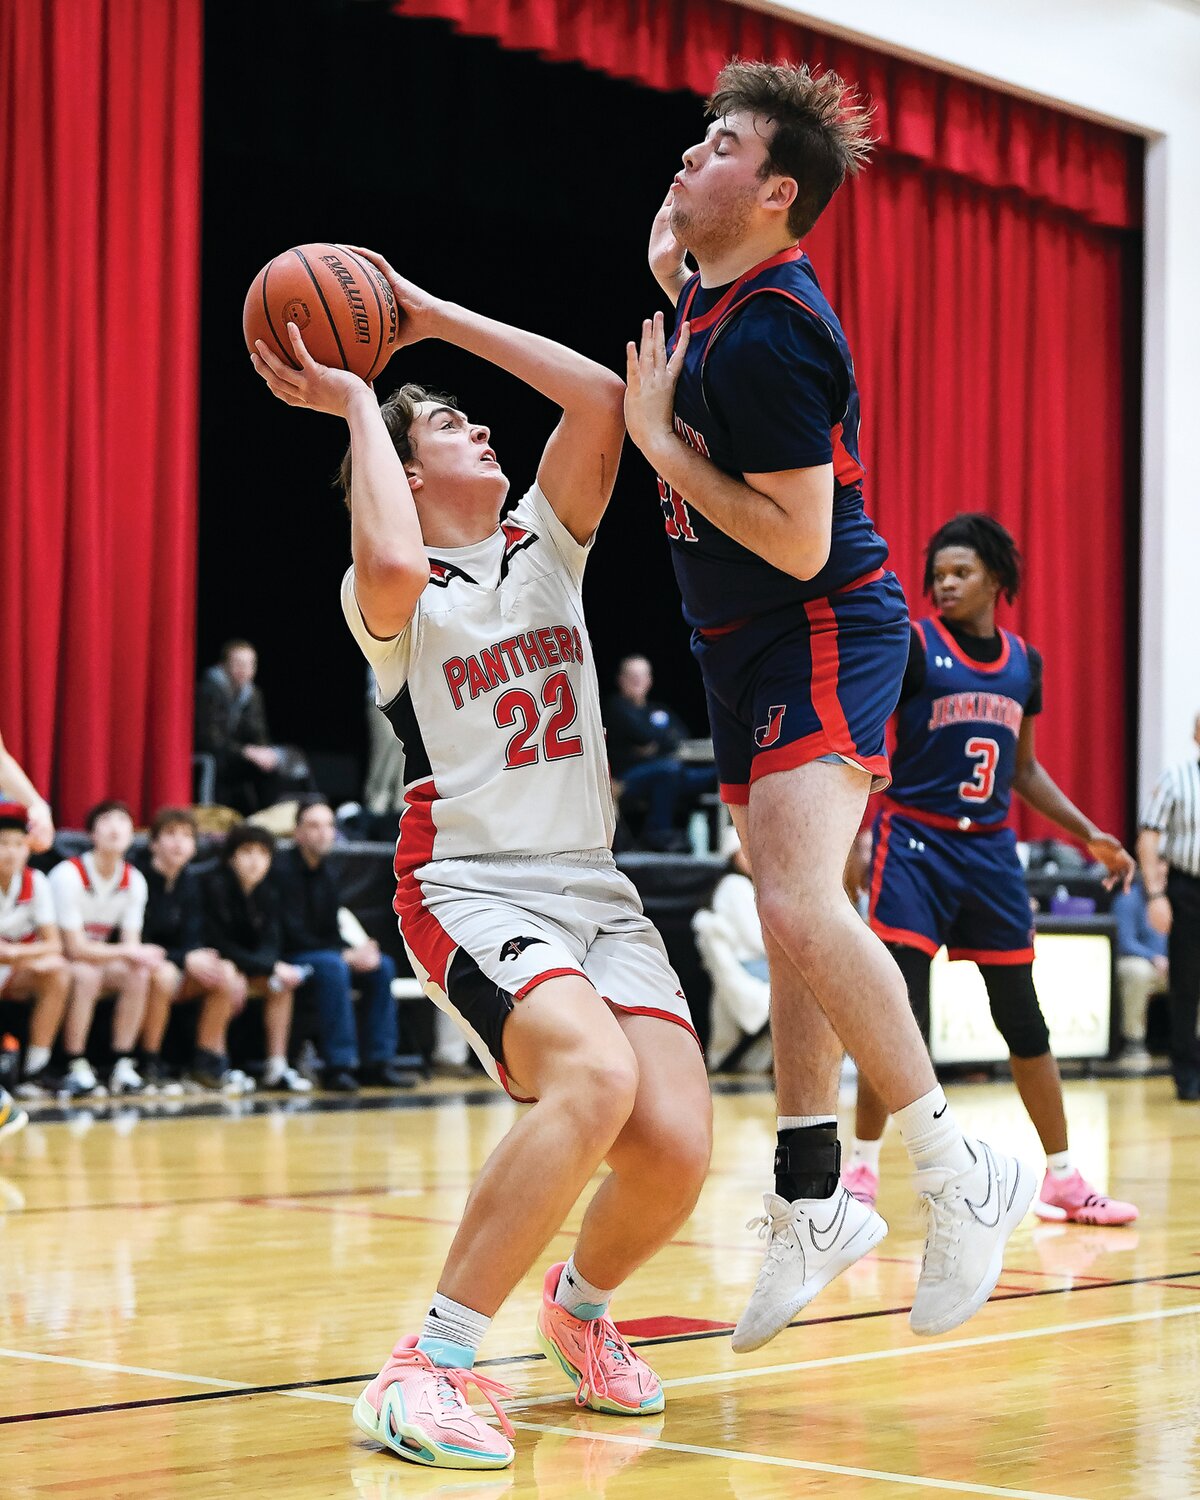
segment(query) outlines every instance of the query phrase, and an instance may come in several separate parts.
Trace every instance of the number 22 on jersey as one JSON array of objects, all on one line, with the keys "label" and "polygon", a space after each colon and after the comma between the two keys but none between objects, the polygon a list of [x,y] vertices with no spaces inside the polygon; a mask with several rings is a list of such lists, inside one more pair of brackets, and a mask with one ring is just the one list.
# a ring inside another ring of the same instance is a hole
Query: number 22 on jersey
[{"label": "number 22 on jersey", "polygon": [[[541,706],[527,689],[510,689],[497,700],[494,709],[495,723],[502,729],[518,726],[506,746],[505,770],[535,765],[542,753],[547,761],[582,755],[584,750],[581,737],[563,734],[575,721],[578,711],[567,673],[560,671],[547,678],[541,688]],[[544,708],[548,713],[540,747],[535,741]]]}]

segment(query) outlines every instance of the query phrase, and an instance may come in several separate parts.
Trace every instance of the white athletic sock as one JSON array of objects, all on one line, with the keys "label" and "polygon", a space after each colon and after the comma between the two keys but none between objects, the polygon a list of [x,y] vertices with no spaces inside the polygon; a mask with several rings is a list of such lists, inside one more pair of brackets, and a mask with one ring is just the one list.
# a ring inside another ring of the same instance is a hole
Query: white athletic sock
[{"label": "white athletic sock", "polygon": [[1066,1177],[1071,1175],[1074,1170],[1070,1158],[1069,1149],[1058,1153],[1047,1154],[1047,1165],[1052,1177]]},{"label": "white athletic sock", "polygon": [[287,1071],[288,1063],[286,1056],[274,1056],[268,1058],[266,1064],[264,1072],[264,1081],[275,1082]]},{"label": "white athletic sock", "polygon": [[598,1288],[580,1273],[572,1255],[564,1265],[555,1296],[555,1302],[576,1318],[589,1321],[603,1317],[615,1290]]},{"label": "white athletic sock", "polygon": [[951,1112],[943,1090],[939,1085],[894,1114],[904,1145],[917,1171],[929,1167],[945,1168],[957,1173],[969,1169],[973,1164],[974,1158]]},{"label": "white athletic sock", "polygon": [[434,1363],[445,1367],[472,1368],[477,1350],[491,1323],[491,1319],[437,1292],[433,1298],[417,1347],[430,1356]]},{"label": "white athletic sock", "polygon": [[817,1126],[837,1123],[837,1117],[833,1113],[814,1116],[777,1116],[777,1131],[792,1129],[802,1129]]},{"label": "white athletic sock", "polygon": [[31,1044],[26,1048],[25,1061],[25,1073],[28,1078],[44,1069],[51,1057],[51,1049],[43,1046],[36,1046]]},{"label": "white athletic sock", "polygon": [[865,1140],[855,1136],[853,1142],[850,1166],[865,1165],[878,1176],[882,1138],[874,1140]]}]

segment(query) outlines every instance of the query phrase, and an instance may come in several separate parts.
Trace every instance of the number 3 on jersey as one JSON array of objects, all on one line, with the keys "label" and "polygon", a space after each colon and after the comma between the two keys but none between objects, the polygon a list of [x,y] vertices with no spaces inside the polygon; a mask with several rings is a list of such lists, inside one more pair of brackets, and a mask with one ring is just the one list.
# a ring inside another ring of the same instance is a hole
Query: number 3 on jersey
[{"label": "number 3 on jersey", "polygon": [[[541,710],[532,693],[523,689],[510,689],[497,700],[494,710],[495,723],[501,728],[520,726],[507,744],[504,768],[520,768],[535,764],[539,758],[539,746],[533,740],[540,725]],[[582,755],[584,751],[582,739],[577,736],[564,736],[563,732],[575,721],[578,711],[567,673],[558,671],[546,680],[541,689],[541,706],[550,711],[540,746],[547,761]]]},{"label": "number 3 on jersey", "polygon": [[687,505],[662,478],[658,476],[657,481],[659,497],[664,516],[666,531],[671,540],[695,542],[697,538],[691,522]]},{"label": "number 3 on jersey", "polygon": [[967,740],[965,748],[967,755],[976,761],[972,779],[962,782],[959,787],[959,797],[966,801],[980,803],[990,800],[994,792],[997,766],[999,757],[999,745],[995,739],[982,737],[973,737]]}]

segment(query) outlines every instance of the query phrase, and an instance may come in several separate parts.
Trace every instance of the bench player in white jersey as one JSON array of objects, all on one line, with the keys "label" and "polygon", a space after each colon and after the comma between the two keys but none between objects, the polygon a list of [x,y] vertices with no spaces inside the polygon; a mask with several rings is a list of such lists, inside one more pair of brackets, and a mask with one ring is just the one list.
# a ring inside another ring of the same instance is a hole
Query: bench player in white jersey
[{"label": "bench player in white jersey", "polygon": [[[41,1098],[45,1091],[35,1080],[49,1060],[67,1002],[72,974],[63,954],[53,900],[46,876],[27,867],[32,840],[28,832],[29,812],[23,804],[0,802],[0,1000],[32,1001],[25,1061],[25,1081],[15,1090],[20,1097]],[[25,1124],[25,1114],[5,1091],[0,1091],[0,1136]]]},{"label": "bench player in white jersey", "polygon": [[405,745],[405,790],[396,861],[400,931],[431,998],[459,1023],[489,1073],[517,1098],[534,1102],[485,1164],[467,1205],[421,1336],[404,1338],[355,1406],[357,1424],[398,1455],[429,1466],[500,1469],[512,1461],[511,1443],[472,1413],[464,1394],[470,1379],[495,1403],[504,1388],[470,1372],[476,1349],[494,1313],[532,1265],[602,1160],[613,1169],[588,1206],[573,1256],[546,1272],[537,1332],[544,1351],[575,1385],[577,1402],[603,1412],[638,1415],[663,1409],[662,1385],[605,1314],[611,1291],[666,1242],[692,1210],[710,1153],[711,1105],[703,1062],[680,985],[631,885],[616,869],[609,850],[614,820],[594,666],[580,601],[587,551],[612,489],[623,438],[622,383],[614,374],[558,344],[430,298],[377,258],[405,315],[403,341],[440,337],[510,372],[562,409],[530,489],[501,522],[509,484],[483,427],[447,400],[408,385],[381,407],[357,377],[313,364],[290,324],[299,371],[260,351],[255,366],[281,400],[344,416],[352,447],[343,471],[350,506],[353,562],[341,595],[346,618],[379,681],[379,701]]},{"label": "bench player in white jersey", "polygon": [[114,1060],[107,1089],[114,1094],[142,1092],[143,1084],[132,1057],[143,1022],[151,976],[166,958],[162,947],[140,941],[147,896],[146,878],[125,857],[133,838],[133,819],[126,804],[111,800],[100,803],[87,814],[86,827],[93,840],[93,849],[56,865],[49,875],[65,949],[73,971],[73,988],[62,1036],[68,1063],[66,1088],[78,1098],[105,1094],[84,1054],[97,1000],[102,994],[116,994],[111,1036]]}]

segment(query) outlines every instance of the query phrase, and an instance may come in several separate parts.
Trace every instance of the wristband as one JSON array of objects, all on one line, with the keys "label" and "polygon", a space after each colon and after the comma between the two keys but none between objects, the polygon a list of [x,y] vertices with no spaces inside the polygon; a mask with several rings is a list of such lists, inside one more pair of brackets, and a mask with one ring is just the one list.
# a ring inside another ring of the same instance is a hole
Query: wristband
[{"label": "wristband", "polygon": [[1167,891],[1164,889],[1151,893],[1147,893],[1147,898],[1148,902],[1160,899],[1165,899],[1167,896]]}]

